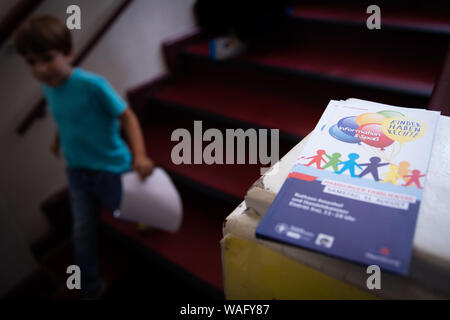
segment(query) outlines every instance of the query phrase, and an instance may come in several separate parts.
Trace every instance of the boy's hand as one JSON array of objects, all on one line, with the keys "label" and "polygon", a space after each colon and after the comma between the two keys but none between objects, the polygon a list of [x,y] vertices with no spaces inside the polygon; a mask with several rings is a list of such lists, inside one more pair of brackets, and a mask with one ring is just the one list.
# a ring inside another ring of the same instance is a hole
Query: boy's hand
[{"label": "boy's hand", "polygon": [[142,157],[137,157],[134,159],[133,166],[133,170],[135,170],[140,176],[142,180],[143,180],[153,172],[154,168],[154,163],[151,159],[146,156],[140,156]]}]

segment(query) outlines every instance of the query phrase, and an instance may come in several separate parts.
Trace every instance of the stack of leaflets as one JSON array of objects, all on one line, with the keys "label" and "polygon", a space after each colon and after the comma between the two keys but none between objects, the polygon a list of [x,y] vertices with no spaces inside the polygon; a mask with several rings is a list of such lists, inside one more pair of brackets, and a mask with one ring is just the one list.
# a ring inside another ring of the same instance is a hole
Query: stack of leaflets
[{"label": "stack of leaflets", "polygon": [[256,230],[256,236],[320,252],[366,265],[377,265],[385,270],[401,274],[407,274],[411,257],[415,227],[433,144],[434,137],[440,113],[435,111],[398,107],[356,99],[330,102],[274,201]]}]

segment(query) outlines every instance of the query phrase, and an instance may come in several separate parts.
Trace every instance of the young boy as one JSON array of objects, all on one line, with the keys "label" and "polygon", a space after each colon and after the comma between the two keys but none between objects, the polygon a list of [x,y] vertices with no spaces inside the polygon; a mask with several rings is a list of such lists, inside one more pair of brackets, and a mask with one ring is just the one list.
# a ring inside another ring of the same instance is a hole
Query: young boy
[{"label": "young boy", "polygon": [[[96,227],[102,206],[114,211],[119,207],[121,199],[121,174],[134,168],[143,179],[152,173],[154,165],[151,159],[147,156],[139,123],[134,113],[103,77],[72,67],[74,56],[70,32],[62,22],[54,17],[46,15],[30,18],[19,27],[14,40],[16,49],[20,55],[24,57],[34,77],[42,83],[47,103],[56,122],[58,130],[51,148],[58,157],[60,143],[66,160],[73,219],[73,236],[75,261],[81,270],[81,298],[97,298],[103,289],[104,285],[99,276],[96,240]],[[131,151],[120,137],[120,125],[124,129]]]}]

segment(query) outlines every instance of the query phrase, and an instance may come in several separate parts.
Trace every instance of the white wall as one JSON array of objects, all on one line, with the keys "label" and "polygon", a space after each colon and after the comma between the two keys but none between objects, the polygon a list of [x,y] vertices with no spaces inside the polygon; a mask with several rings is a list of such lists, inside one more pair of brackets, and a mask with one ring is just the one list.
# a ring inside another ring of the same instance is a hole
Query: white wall
[{"label": "white wall", "polygon": [[[6,205],[9,209],[0,213],[18,225],[18,232],[22,232],[25,243],[30,244],[42,237],[48,230],[48,224],[39,208],[39,204],[50,195],[67,184],[64,172],[64,161],[54,159],[49,152],[49,147],[54,131],[54,122],[48,114],[43,120],[38,120],[24,136],[18,136],[15,132],[15,128],[26,113],[42,95],[39,86],[31,77],[23,61],[12,52],[11,44],[7,43],[0,50],[0,95],[2,99],[0,122],[0,144],[3,156],[0,161],[0,193],[5,199]],[[161,54],[161,41],[194,30],[194,24],[191,8],[194,0],[134,0],[85,60],[81,67],[105,76],[122,95],[129,89],[165,72]],[[82,31],[74,31],[75,48],[80,48],[121,2],[117,0],[90,1],[86,0],[46,0],[37,11],[51,13],[65,18],[65,9],[70,4],[79,4],[82,12]],[[0,224],[0,233],[8,226]],[[0,252],[2,261],[5,253]]]},{"label": "white wall", "polygon": [[96,49],[85,60],[82,67],[103,75],[111,82],[120,93],[124,94],[126,90],[136,86],[166,72],[161,49],[161,41],[172,39],[195,30],[195,25],[192,10],[193,0],[135,0],[130,8],[124,13],[101,41]]}]

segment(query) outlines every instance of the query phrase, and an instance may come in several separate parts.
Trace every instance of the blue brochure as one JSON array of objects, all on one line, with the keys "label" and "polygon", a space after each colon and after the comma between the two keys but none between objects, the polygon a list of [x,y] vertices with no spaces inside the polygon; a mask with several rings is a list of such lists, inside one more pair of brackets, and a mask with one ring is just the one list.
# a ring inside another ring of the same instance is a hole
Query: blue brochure
[{"label": "blue brochure", "polygon": [[256,236],[320,252],[366,265],[377,265],[384,270],[406,275],[409,269],[416,223],[433,143],[440,112],[398,107],[354,99],[344,101],[331,101],[314,130],[270,208],[256,230]]}]

